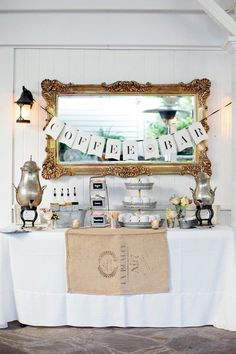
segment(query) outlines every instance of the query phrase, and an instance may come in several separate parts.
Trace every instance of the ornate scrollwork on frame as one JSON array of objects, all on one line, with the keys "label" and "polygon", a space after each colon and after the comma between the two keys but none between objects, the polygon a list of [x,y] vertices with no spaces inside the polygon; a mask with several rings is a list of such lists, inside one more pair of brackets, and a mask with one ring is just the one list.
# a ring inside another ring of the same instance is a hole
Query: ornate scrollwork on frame
[{"label": "ornate scrollwork on frame", "polygon": [[123,178],[130,177],[134,177],[145,174],[150,175],[151,175],[151,169],[147,167],[141,166],[128,166],[120,167],[122,166],[115,167],[109,166],[111,167],[104,167],[101,172],[102,175],[113,175],[119,177],[125,177]]},{"label": "ornate scrollwork on frame", "polygon": [[149,92],[152,86],[148,81],[146,84],[141,84],[135,81],[117,81],[114,83],[110,84],[102,83],[102,87],[104,87],[104,89],[110,92]]},{"label": "ornate scrollwork on frame", "polygon": [[209,79],[203,78],[205,79],[196,79],[187,84],[181,82],[180,85],[184,92],[189,92],[193,93],[198,94],[198,97],[200,106],[202,106],[206,108],[206,101],[209,95],[210,95],[210,91],[211,83]]},{"label": "ornate scrollwork on frame", "polygon": [[[192,102],[191,118],[193,122],[200,119],[207,133],[209,129],[205,115],[207,97],[209,96],[211,83],[207,78],[193,80],[189,83],[169,84],[152,84],[148,82],[143,84],[133,81],[117,81],[111,84],[103,83],[99,85],[89,84],[75,84],[71,83],[65,84],[57,80],[45,79],[41,84],[43,96],[47,103],[46,109],[49,113],[46,122],[46,127],[53,116],[61,116],[63,120],[67,115],[69,123],[76,122],[75,128],[90,132],[91,126],[94,130],[95,118],[104,122],[104,115],[100,113],[95,116],[96,108],[94,101],[102,101],[102,107],[112,107],[106,118],[111,128],[116,127],[117,131],[104,138],[122,139],[132,139],[128,136],[134,136],[135,129],[139,140],[145,125],[145,135],[149,128],[154,129],[157,119],[163,124],[166,120],[161,121],[159,109],[161,103],[170,101],[174,99],[178,100],[182,97],[187,102],[191,98]],[[201,170],[211,176],[211,163],[207,155],[207,148],[205,142],[196,145],[191,154],[191,159],[187,156],[179,156],[174,160],[167,160],[164,155],[155,160],[144,160],[142,153],[138,154],[138,161],[124,161],[122,156],[121,161],[106,160],[105,154],[100,158],[82,155],[79,151],[63,147],[60,143],[47,136],[46,158],[43,164],[42,174],[45,179],[54,179],[64,175],[86,174],[111,175],[122,177],[133,177],[145,174],[189,174],[196,176]],[[124,110],[129,99],[132,100],[136,99],[136,108],[142,107],[141,111],[134,110],[132,120],[128,118],[122,122],[118,113],[120,106]],[[75,102],[81,103],[81,98],[87,98],[88,111],[83,100],[83,107],[73,111],[71,107],[75,108]],[[106,133],[104,123],[100,123],[97,128],[98,135]],[[135,127],[131,132],[127,133],[126,126],[131,120]],[[114,107],[114,101],[121,98],[126,100]],[[65,106],[61,104],[61,98],[70,99]],[[147,128],[144,123],[150,120],[155,123]],[[61,106],[68,108],[69,113],[59,111]],[[89,124],[87,122],[87,116],[95,115]],[[185,106],[179,108],[179,112],[184,112]],[[159,138],[159,133],[155,133],[154,137]],[[124,132],[118,137],[118,131]],[[144,120],[140,123],[140,115]],[[141,140],[147,137],[143,135]],[[124,137],[123,133],[128,135]],[[137,115],[137,123],[135,121]]]},{"label": "ornate scrollwork on frame", "polygon": [[189,174],[194,176],[195,177],[197,176],[199,172],[204,172],[208,174],[210,177],[212,174],[211,163],[207,155],[208,148],[204,146],[202,151],[199,151],[198,163],[191,166],[183,166],[182,169],[181,174]]},{"label": "ornate scrollwork on frame", "polygon": [[64,175],[68,175],[71,176],[75,174],[73,170],[65,168],[56,163],[55,162],[54,151],[48,151],[48,149],[46,147],[47,156],[44,162],[42,168],[42,175],[44,179],[55,179],[60,177]]}]

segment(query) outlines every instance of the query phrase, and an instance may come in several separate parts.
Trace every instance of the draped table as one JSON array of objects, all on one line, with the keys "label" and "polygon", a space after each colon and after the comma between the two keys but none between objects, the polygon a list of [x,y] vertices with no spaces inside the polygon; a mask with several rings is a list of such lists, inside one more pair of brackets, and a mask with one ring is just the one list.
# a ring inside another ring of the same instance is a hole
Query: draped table
[{"label": "draped table", "polygon": [[[124,295],[101,295],[71,294],[67,293],[65,236],[65,230],[41,231],[13,235],[0,234],[0,327],[6,327],[8,322],[16,320],[22,323],[37,326],[59,326],[63,325],[103,327],[107,326],[136,327],[178,327],[212,325],[216,327],[231,330],[236,330],[236,257],[235,238],[233,228],[226,226],[217,226],[213,228],[192,229],[188,230],[178,229],[169,229],[167,233],[170,267],[170,291],[166,293],[154,294]],[[143,232],[134,228],[133,232]]]}]

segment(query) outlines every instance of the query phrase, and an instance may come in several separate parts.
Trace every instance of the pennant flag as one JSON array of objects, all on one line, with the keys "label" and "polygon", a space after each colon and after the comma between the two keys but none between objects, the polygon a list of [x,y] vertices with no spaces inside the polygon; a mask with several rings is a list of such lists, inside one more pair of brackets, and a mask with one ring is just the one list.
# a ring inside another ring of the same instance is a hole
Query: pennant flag
[{"label": "pennant flag", "polygon": [[193,146],[190,135],[189,134],[186,128],[180,130],[175,132],[174,134],[174,138],[176,142],[178,150],[179,151],[183,151],[185,149]]},{"label": "pennant flag", "polygon": [[200,143],[201,141],[209,139],[208,138],[208,136],[201,122],[195,122],[197,123],[193,123],[188,129],[191,136],[195,143],[196,144]]},{"label": "pennant flag", "polygon": [[93,135],[92,134],[90,141],[88,149],[88,154],[95,155],[99,157],[103,156],[102,155],[105,144],[106,141],[104,137]]},{"label": "pennant flag", "polygon": [[[54,139],[69,146],[70,148],[80,150],[81,152],[101,157],[106,143],[105,159],[113,158],[119,161],[121,157],[121,149],[123,152],[123,160],[138,160],[139,151],[138,142],[135,140],[126,140],[122,143],[119,139],[106,139],[103,137],[80,131],[64,122],[56,117],[53,117],[44,131]],[[159,152],[158,141],[159,140],[160,151],[162,155],[177,154],[177,149],[180,151],[193,146],[192,139],[196,145],[202,141],[208,139],[208,136],[201,122],[195,122],[187,129],[182,129],[171,134],[160,136],[159,139],[147,139],[141,140],[143,144],[143,153],[145,160],[152,159],[152,158],[156,159],[160,156]]]},{"label": "pennant flag", "polygon": [[120,160],[121,150],[121,141],[117,139],[108,139],[107,142],[106,147],[106,151],[105,158],[107,159],[112,158],[118,160]]},{"label": "pennant flag", "polygon": [[60,134],[65,125],[65,123],[61,120],[56,117],[53,117],[47,126],[45,130],[45,132],[46,134],[51,136],[52,138],[56,140]]},{"label": "pennant flag", "polygon": [[77,133],[77,129],[74,128],[67,124],[66,124],[63,129],[58,138],[58,141],[65,144],[71,148],[76,137]]},{"label": "pennant flag", "polygon": [[91,136],[89,133],[86,133],[81,131],[77,131],[77,135],[72,145],[72,149],[76,149],[84,153],[86,153],[88,148]]},{"label": "pennant flag", "polygon": [[145,139],[143,142],[144,157],[146,161],[147,160],[153,158],[158,158],[159,156],[158,143],[156,139]]},{"label": "pennant flag", "polygon": [[134,160],[138,160],[138,144],[136,140],[125,140],[123,143],[123,160],[130,160],[128,159]]},{"label": "pennant flag", "polygon": [[173,136],[169,134],[170,135],[164,135],[159,137],[159,143],[162,156],[163,155],[171,154],[175,154],[177,153],[175,141]]}]

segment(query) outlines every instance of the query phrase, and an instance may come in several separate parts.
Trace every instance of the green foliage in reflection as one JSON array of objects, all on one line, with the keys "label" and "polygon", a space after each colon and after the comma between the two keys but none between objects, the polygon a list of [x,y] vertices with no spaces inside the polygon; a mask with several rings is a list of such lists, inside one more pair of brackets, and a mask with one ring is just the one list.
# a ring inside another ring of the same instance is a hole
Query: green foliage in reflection
[{"label": "green foliage in reflection", "polygon": [[[148,137],[151,138],[156,138],[160,137],[160,136],[168,133],[168,131],[167,124],[163,121],[159,115],[158,113],[155,121],[150,123],[148,127]],[[183,129],[184,128],[188,128],[192,123],[192,117],[190,116],[186,116],[184,113],[182,117],[179,115],[176,120],[176,129],[179,130]]]},{"label": "green foliage in reflection", "polygon": [[108,139],[113,139],[124,140],[124,136],[115,134],[114,133],[112,134],[110,133],[111,129],[111,128],[106,131],[102,128],[99,128],[99,129],[96,134],[99,136],[103,137],[107,139],[110,138]]},{"label": "green foliage in reflection", "polygon": [[[175,129],[180,130],[189,127],[193,122],[193,118],[192,113],[194,105],[193,96],[185,96],[175,97],[175,102],[170,102],[172,97],[166,96],[168,97],[162,96],[160,103],[160,107],[165,106],[171,103],[174,106],[179,107],[176,114],[175,119]],[[168,134],[168,126],[168,122],[161,118],[160,113],[155,113],[155,117],[152,121],[148,123],[147,128],[147,134],[148,138],[158,138],[162,135]],[[186,149],[179,154],[183,155],[192,155],[194,151],[192,147]],[[172,119],[169,123],[172,125],[173,121]]]}]

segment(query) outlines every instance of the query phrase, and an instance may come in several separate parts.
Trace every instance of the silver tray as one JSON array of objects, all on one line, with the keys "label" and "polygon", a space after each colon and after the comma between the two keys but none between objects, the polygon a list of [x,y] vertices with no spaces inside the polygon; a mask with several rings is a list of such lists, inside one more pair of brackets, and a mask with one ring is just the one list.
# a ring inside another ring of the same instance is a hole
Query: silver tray
[{"label": "silver tray", "polygon": [[155,202],[143,203],[137,203],[127,202],[123,201],[123,203],[124,207],[132,209],[151,209],[155,208],[156,204],[156,200]]},{"label": "silver tray", "polygon": [[30,232],[30,231],[25,229],[11,228],[7,228],[5,229],[0,229],[0,233],[7,234],[21,234]]},{"label": "silver tray", "polygon": [[119,222],[122,227],[133,228],[140,228],[142,229],[147,228],[151,228],[151,223],[149,222]]},{"label": "silver tray", "polygon": [[198,227],[198,223],[197,219],[194,219],[190,220],[179,220],[179,227],[182,229],[187,229],[196,228],[197,225]]},{"label": "silver tray", "polygon": [[154,183],[127,183],[129,182],[125,183],[126,188],[129,190],[148,190],[152,189]]}]

